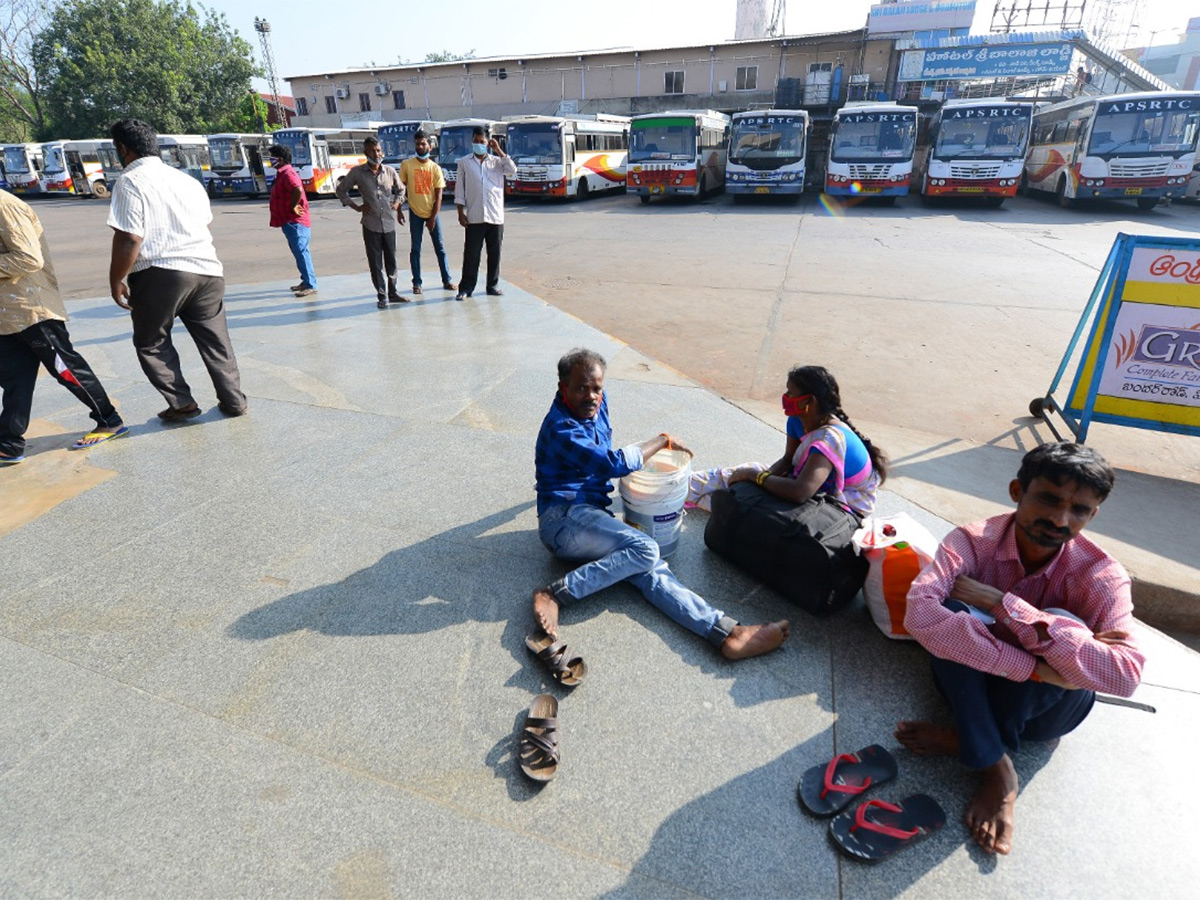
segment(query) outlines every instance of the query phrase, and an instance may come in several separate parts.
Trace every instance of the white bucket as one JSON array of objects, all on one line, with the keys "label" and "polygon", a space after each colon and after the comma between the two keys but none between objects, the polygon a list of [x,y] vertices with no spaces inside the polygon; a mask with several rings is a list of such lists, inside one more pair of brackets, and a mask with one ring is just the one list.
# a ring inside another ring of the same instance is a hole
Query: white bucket
[{"label": "white bucket", "polygon": [[691,457],[681,450],[663,450],[648,458],[643,468],[620,479],[619,492],[623,502],[625,523],[650,535],[658,543],[661,557],[669,556],[678,545],[691,471]]}]

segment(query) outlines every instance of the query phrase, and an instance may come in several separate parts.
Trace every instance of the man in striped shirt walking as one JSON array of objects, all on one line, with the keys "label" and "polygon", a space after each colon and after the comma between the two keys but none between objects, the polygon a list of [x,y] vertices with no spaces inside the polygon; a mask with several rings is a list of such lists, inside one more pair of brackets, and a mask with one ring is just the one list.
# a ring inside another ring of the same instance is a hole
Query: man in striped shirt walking
[{"label": "man in striped shirt walking", "polygon": [[111,136],[125,170],[113,189],[108,225],[114,230],[110,267],[110,290],[115,303],[131,312],[134,345],[144,373],[169,404],[158,416],[167,423],[200,416],[200,409],[183,374],[170,334],[176,317],[181,319],[195,342],[215,388],[219,410],[227,416],[242,416],[248,408],[225,317],[223,268],[215,252],[209,226],[213,218],[207,193],[197,180],[165,164],[159,154],[156,132],[146,122],[128,118],[112,125]]},{"label": "man in striped shirt walking", "polygon": [[1144,658],[1134,638],[1130,578],[1119,563],[1081,533],[1111,491],[1115,473],[1099,453],[1082,445],[1067,442],[1043,445],[1027,453],[1009,489],[1016,511],[951,531],[909,591],[905,628],[931,653],[934,683],[950,705],[955,727],[900,721],[895,737],[916,754],[953,755],[982,775],[982,783],[966,809],[966,824],[985,852],[1007,854],[1011,849],[1018,780],[1010,755],[1025,741],[1049,741],[1071,732],[1090,712],[1097,692],[1131,696],[1140,681]]}]

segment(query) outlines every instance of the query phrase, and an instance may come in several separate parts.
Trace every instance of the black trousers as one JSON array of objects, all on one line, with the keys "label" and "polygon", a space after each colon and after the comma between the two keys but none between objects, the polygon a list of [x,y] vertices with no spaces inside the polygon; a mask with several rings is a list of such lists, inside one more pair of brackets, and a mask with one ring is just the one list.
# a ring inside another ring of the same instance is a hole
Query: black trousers
[{"label": "black trousers", "polygon": [[478,273],[482,250],[485,244],[487,249],[487,289],[495,289],[499,281],[503,225],[482,223],[467,225],[464,246],[464,257],[461,277],[458,289],[460,293],[471,294],[477,286]]},{"label": "black trousers", "polygon": [[172,342],[171,330],[176,316],[181,320],[192,338],[212,381],[218,400],[229,408],[242,409],[248,404],[240,385],[240,374],[232,346],[223,304],[225,287],[224,278],[155,267],[150,267],[128,276],[134,345],[140,364],[149,381],[176,410],[196,402],[181,369],[179,355]]},{"label": "black trousers", "polygon": [[[43,365],[55,378],[84,404],[99,427],[116,428],[123,424],[99,380],[84,358],[73,348],[64,322],[47,319],[13,335],[0,335],[0,387],[4,393],[0,410],[0,454],[7,456],[21,456],[25,448],[24,435],[28,427],[39,364]],[[63,372],[57,369],[56,358],[64,365]]]},{"label": "black trousers", "polygon": [[383,299],[387,294],[395,293],[396,270],[396,231],[384,232],[374,232],[363,226],[363,240],[372,281],[379,298]]}]

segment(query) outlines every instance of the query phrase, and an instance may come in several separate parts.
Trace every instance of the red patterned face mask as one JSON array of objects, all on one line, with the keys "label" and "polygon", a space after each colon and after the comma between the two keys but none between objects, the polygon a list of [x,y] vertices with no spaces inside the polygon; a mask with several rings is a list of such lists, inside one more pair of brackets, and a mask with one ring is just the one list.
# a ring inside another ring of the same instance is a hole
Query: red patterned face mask
[{"label": "red patterned face mask", "polygon": [[782,395],[782,407],[785,415],[791,417],[801,415],[801,402],[813,395],[807,394],[798,397],[793,397],[786,393]]}]

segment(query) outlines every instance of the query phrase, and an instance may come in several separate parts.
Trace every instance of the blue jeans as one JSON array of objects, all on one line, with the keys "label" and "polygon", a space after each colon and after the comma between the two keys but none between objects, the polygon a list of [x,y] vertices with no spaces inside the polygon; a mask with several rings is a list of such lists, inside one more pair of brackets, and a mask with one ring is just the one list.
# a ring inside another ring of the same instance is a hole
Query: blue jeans
[{"label": "blue jeans", "polygon": [[[409,218],[410,238],[410,267],[413,286],[422,286],[420,257],[426,225],[429,219],[419,217],[410,210]],[[440,219],[433,217],[434,224],[431,237],[443,284],[450,284],[451,280],[440,225]]]},{"label": "blue jeans", "polygon": [[316,289],[317,283],[309,249],[311,230],[308,226],[298,223],[284,224],[281,228],[296,262],[300,274],[302,287]]},{"label": "blue jeans", "polygon": [[719,647],[738,623],[682,585],[660,557],[657,543],[644,533],[625,524],[603,509],[586,504],[559,505],[546,509],[539,517],[539,538],[561,560],[586,562],[550,586],[561,605],[583,598],[621,581],[627,581],[639,589],[648,601],[674,621]]},{"label": "blue jeans", "polygon": [[[980,770],[993,765],[1007,752],[1017,752],[1022,741],[1047,741],[1069,733],[1085,719],[1094,705],[1095,693],[1089,690],[1070,690],[1041,682],[1016,682],[937,657],[930,657],[935,685],[950,705],[959,738],[961,762],[969,768]],[[964,614],[967,606],[956,600],[947,600],[944,606]]]}]

